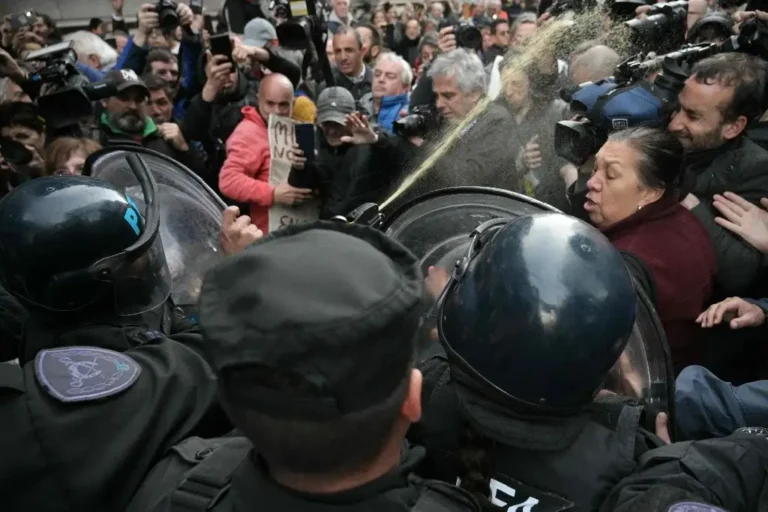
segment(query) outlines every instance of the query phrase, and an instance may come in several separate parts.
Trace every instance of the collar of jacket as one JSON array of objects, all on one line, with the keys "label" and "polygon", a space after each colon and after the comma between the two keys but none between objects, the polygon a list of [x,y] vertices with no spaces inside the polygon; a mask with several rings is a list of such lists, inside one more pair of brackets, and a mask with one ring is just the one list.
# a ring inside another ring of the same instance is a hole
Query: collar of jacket
[{"label": "collar of jacket", "polygon": [[713,161],[718,157],[740,146],[742,137],[731,140],[716,148],[692,152],[685,155],[685,167],[689,170],[697,174],[709,168]]},{"label": "collar of jacket", "polygon": [[[107,112],[103,112],[100,118],[101,124],[107,128],[114,134],[121,135],[132,138],[136,138],[136,134],[130,134],[113,125],[108,117]],[[153,120],[147,116],[145,118],[145,125],[143,133],[141,134],[141,138],[143,139],[157,132],[157,127]]]},{"label": "collar of jacket", "polygon": [[652,220],[673,214],[675,207],[679,205],[678,201],[672,197],[663,197],[657,201],[648,205],[637,211],[628,217],[606,228],[599,230],[611,240],[633,230],[640,225]]},{"label": "collar of jacket", "polygon": [[373,70],[366,64],[364,64],[364,69],[363,76],[362,80],[357,82],[353,81],[358,77],[349,77],[345,75],[337,68],[334,69],[336,77],[337,85],[339,85],[339,80],[343,80],[351,84],[355,84],[362,83],[372,84],[373,80]]},{"label": "collar of jacket", "polygon": [[232,488],[235,510],[246,510],[256,502],[266,503],[268,509],[281,510],[297,510],[297,505],[306,504],[308,509],[313,505],[321,509],[356,508],[349,505],[360,504],[373,500],[391,490],[409,488],[412,473],[425,458],[425,450],[418,446],[409,446],[405,440],[402,447],[400,463],[388,473],[372,481],[353,489],[331,494],[313,494],[286,488],[271,477],[265,462],[254,450],[232,475]]}]

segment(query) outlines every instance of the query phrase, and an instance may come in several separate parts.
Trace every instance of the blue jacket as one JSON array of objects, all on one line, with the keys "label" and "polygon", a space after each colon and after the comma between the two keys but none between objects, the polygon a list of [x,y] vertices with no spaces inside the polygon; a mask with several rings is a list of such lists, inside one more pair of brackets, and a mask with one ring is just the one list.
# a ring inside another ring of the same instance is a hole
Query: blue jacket
[{"label": "blue jacket", "polygon": [[[197,68],[197,63],[203,52],[203,47],[199,37],[194,39],[184,35],[180,44],[178,57],[180,73],[180,90],[174,103],[173,118],[182,119],[188,102],[198,93],[202,90],[202,85],[199,80],[196,72]],[[131,36],[119,57],[113,69],[117,70],[124,69],[131,69],[140,76],[144,71],[146,64],[146,58],[150,50],[148,46],[141,48],[135,45]]]},{"label": "blue jacket", "polygon": [[399,119],[399,114],[401,110],[408,110],[409,104],[409,93],[393,96],[383,96],[378,113],[374,114],[374,106],[372,93],[368,93],[360,99],[360,104],[363,109],[366,110],[369,117],[374,122],[388,131],[392,132],[394,122]]}]

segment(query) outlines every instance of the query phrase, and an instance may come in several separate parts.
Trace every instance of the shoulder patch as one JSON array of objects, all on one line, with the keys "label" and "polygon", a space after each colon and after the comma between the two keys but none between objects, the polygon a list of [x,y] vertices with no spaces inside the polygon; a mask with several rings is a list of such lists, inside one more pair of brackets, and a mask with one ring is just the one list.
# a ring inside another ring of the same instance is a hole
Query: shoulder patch
[{"label": "shoulder patch", "polygon": [[117,394],[132,386],[141,372],[141,368],[137,362],[125,354],[110,350],[92,347],[69,347],[39,351],[35,359],[35,377],[48,394],[62,402],[71,402],[90,401]]},{"label": "shoulder patch", "polygon": [[726,512],[724,509],[710,505],[705,504],[701,503],[689,502],[680,502],[671,506],[668,510],[668,512]]}]

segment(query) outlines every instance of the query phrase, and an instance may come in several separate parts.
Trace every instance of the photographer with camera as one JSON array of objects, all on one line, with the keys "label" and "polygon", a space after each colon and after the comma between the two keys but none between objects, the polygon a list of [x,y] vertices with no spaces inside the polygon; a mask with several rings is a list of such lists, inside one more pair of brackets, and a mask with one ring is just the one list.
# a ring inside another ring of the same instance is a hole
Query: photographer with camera
[{"label": "photographer with camera", "polygon": [[679,108],[670,120],[669,131],[677,137],[685,148],[687,169],[696,175],[695,186],[682,202],[707,228],[717,256],[719,291],[725,295],[741,295],[748,291],[761,271],[762,257],[757,250],[715,222],[717,212],[712,204],[714,195],[729,191],[740,195],[753,204],[758,204],[761,197],[768,196],[768,176],[764,173],[768,164],[768,152],[746,137],[746,126],[758,119],[765,109],[766,103],[765,90],[768,77],[768,63],[759,58],[740,53],[717,54],[696,63],[679,96]]},{"label": "photographer with camera", "polygon": [[191,8],[187,5],[182,3],[177,4],[171,0],[159,0],[157,4],[143,4],[138,15],[138,29],[133,37],[127,43],[114,69],[131,69],[138,75],[143,74],[147,68],[151,48],[149,44],[151,34],[157,29],[172,30],[177,27],[182,27],[182,38],[177,59],[178,77],[178,91],[174,99],[175,116],[183,118],[188,102],[203,88],[197,78],[197,64],[202,57],[203,49],[201,35],[193,32],[192,25],[194,18]]},{"label": "photographer with camera", "polygon": [[[406,194],[411,197],[425,187],[429,190],[452,186],[470,185],[499,187],[511,190],[522,190],[522,177],[516,174],[514,161],[519,147],[509,141],[510,133],[516,133],[515,121],[505,107],[494,102],[490,104],[473,122],[466,126],[458,138],[428,172],[427,179]],[[444,134],[463,121],[485,95],[486,85],[486,75],[479,57],[475,53],[465,49],[457,49],[437,56],[428,72],[436,99],[437,123],[425,121],[417,125],[427,129],[419,133],[402,133],[417,145],[422,145],[422,161],[432,153],[434,142],[440,140]],[[407,127],[410,120],[406,117],[396,124],[395,132],[403,132],[396,127],[398,123]],[[439,128],[434,130],[433,124],[437,124]],[[412,114],[409,118],[414,117],[421,114]]]}]

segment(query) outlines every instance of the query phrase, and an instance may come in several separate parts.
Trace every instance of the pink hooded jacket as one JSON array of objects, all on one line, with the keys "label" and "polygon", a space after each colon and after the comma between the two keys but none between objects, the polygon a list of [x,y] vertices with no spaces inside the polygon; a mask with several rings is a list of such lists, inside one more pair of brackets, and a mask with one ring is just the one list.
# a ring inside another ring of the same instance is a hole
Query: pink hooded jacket
[{"label": "pink hooded jacket", "polygon": [[250,216],[253,223],[264,232],[268,232],[268,211],[273,203],[274,187],[269,184],[270,152],[267,125],[255,107],[247,106],[242,109],[244,117],[226,143],[227,157],[219,176],[219,187],[222,194],[238,202],[250,204]]}]

